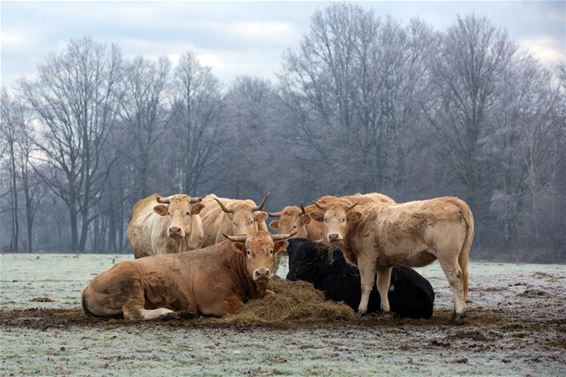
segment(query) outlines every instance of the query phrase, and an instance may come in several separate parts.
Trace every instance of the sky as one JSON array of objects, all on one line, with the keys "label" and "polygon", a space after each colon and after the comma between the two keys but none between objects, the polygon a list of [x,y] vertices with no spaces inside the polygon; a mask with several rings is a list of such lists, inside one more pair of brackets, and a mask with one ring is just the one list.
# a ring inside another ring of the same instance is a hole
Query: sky
[{"label": "sky", "polygon": [[[154,2],[147,1],[107,2],[30,2],[2,0],[0,4],[1,76],[2,85],[11,87],[22,77],[33,77],[37,67],[49,53],[60,50],[69,39],[90,35],[98,42],[119,44],[125,57],[145,56],[151,58],[167,55],[174,63],[187,50],[196,52],[201,62],[212,67],[213,73],[225,83],[240,75],[251,75],[273,79],[281,66],[281,58],[286,49],[298,46],[303,35],[309,31],[310,18],[316,10],[327,6],[329,2]],[[458,15],[475,14],[488,17],[496,26],[506,29],[511,39],[538,58],[545,67],[552,68],[562,59],[566,59],[566,1],[418,1],[358,2],[363,8],[374,9],[379,16],[390,15],[404,24],[417,17],[438,30],[444,30],[454,23]]]}]

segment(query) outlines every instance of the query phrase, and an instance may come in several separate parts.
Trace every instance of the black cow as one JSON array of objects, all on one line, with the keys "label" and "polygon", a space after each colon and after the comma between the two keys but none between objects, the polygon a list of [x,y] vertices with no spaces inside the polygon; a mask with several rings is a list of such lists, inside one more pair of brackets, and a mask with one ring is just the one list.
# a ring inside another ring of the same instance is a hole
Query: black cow
[{"label": "black cow", "polygon": [[[289,258],[289,272],[286,280],[301,280],[313,283],[314,287],[324,292],[327,299],[338,301],[342,301],[356,310],[360,302],[361,292],[360,276],[357,268],[347,263],[341,251],[329,251],[324,245],[304,239],[290,239],[287,251]],[[432,316],[435,295],[431,285],[427,280],[411,268],[403,267],[393,268],[389,293],[389,298],[391,311],[402,317],[415,318],[428,318]],[[368,312],[380,312],[380,296],[374,284],[368,304]]]}]

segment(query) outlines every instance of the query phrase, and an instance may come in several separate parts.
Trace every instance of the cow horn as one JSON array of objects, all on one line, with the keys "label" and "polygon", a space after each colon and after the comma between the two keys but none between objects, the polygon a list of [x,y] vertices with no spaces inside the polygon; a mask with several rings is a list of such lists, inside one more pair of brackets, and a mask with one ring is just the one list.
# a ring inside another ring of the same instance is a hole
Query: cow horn
[{"label": "cow horn", "polygon": [[298,232],[297,231],[287,234],[279,234],[271,235],[274,242],[275,241],[284,240],[289,238],[293,236]]},{"label": "cow horn", "polygon": [[302,201],[300,204],[300,207],[303,215],[306,215],[306,212]]},{"label": "cow horn", "polygon": [[217,198],[213,198],[220,206],[225,213],[234,213],[234,210],[231,210],[224,206],[224,204]]},{"label": "cow horn", "polygon": [[170,204],[170,200],[168,199],[163,199],[159,196],[157,196],[156,199],[157,202],[163,204]]},{"label": "cow horn", "polygon": [[247,238],[247,235],[241,235],[231,236],[224,233],[223,232],[223,236],[231,241],[236,242],[245,242]]},{"label": "cow horn", "polygon": [[202,201],[202,197],[194,197],[190,199],[190,203],[197,203]]},{"label": "cow horn", "polygon": [[326,208],[325,208],[317,203],[318,202],[314,202],[314,205],[318,208],[323,211],[326,211]]},{"label": "cow horn", "polygon": [[348,205],[348,209],[347,207],[348,211],[354,208],[358,203],[355,203],[349,206]]},{"label": "cow horn", "polygon": [[278,211],[280,212],[267,212],[270,217],[277,217],[277,218],[281,217],[282,213],[282,211]]},{"label": "cow horn", "polygon": [[264,196],[260,203],[257,207],[252,208],[252,212],[258,211],[262,210],[264,206],[266,201],[270,194],[268,191]]}]

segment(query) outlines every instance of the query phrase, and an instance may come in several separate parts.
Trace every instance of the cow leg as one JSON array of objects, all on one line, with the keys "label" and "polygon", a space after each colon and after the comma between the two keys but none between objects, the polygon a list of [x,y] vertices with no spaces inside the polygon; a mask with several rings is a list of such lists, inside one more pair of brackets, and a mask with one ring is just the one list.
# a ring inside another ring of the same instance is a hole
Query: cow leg
[{"label": "cow leg", "polygon": [[376,267],[374,261],[368,262],[370,261],[365,262],[362,260],[358,260],[358,268],[360,273],[361,287],[361,297],[358,309],[358,316],[364,315],[367,311],[369,297],[373,287],[376,271]]},{"label": "cow leg", "polygon": [[205,305],[199,308],[203,314],[221,317],[227,314],[236,314],[241,312],[244,308],[244,304],[240,297],[235,295],[235,296],[226,298],[222,300],[219,300],[209,305]]},{"label": "cow leg", "polygon": [[174,311],[166,308],[161,308],[150,310],[145,309],[145,292],[142,283],[137,279],[130,279],[132,280],[122,282],[122,287],[123,291],[127,292],[127,299],[125,303],[122,307],[122,311],[125,319],[130,320],[151,320],[161,318],[171,318]]},{"label": "cow leg", "polygon": [[462,271],[459,265],[457,257],[452,258],[439,258],[439,261],[444,272],[450,284],[454,297],[454,312],[451,320],[457,323],[462,323],[465,309],[465,297]]},{"label": "cow leg", "polygon": [[152,320],[162,318],[173,318],[175,313],[175,312],[169,309],[165,308],[160,308],[151,310],[141,309],[137,308],[139,309],[135,309],[127,315],[124,313],[125,318],[131,320]]},{"label": "cow leg", "polygon": [[380,308],[383,313],[388,313],[390,310],[389,300],[388,297],[388,293],[390,285],[392,268],[388,267],[384,268],[381,267],[377,269],[377,276],[376,283],[377,289],[380,295]]}]

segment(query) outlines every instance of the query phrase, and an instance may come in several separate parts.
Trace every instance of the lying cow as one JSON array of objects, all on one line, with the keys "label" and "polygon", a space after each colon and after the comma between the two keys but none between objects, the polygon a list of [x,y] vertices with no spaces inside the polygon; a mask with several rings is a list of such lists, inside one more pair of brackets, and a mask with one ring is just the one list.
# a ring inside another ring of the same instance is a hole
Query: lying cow
[{"label": "lying cow", "polygon": [[[279,220],[275,220],[270,223],[270,227],[275,230],[278,234],[283,234],[292,232],[296,232],[295,238],[305,238],[313,241],[317,241],[322,239],[324,227],[322,223],[311,220],[309,214],[318,209],[313,203],[305,208],[301,203],[300,208],[295,206],[289,206],[285,207],[279,212],[268,212],[269,216],[279,218]],[[357,194],[339,197],[327,195],[321,197],[316,202],[323,205],[331,202],[338,198],[349,201],[351,203],[363,204],[375,202],[380,203],[396,203],[393,199],[386,195],[379,193],[370,193],[366,194]]]},{"label": "lying cow", "polygon": [[338,199],[327,205],[316,204],[320,209],[309,214],[314,221],[324,222],[324,241],[341,248],[348,262],[357,266],[360,272],[362,293],[357,312],[361,315],[367,312],[369,296],[377,277],[377,288],[380,294],[381,303],[380,309],[387,313],[390,309],[387,292],[389,288],[392,267],[401,266],[419,267],[427,265],[438,259],[453,291],[455,304],[452,320],[457,323],[462,323],[468,290],[468,261],[474,233],[474,222],[472,212],[465,202],[455,197],[442,197],[434,199],[397,204],[378,203],[361,205],[357,209],[355,204]]},{"label": "lying cow", "polygon": [[113,317],[122,314],[127,320],[147,320],[168,317],[174,317],[176,312],[220,316],[238,313],[244,308],[244,303],[250,299],[261,298],[274,292],[266,290],[267,283],[271,277],[276,255],[285,250],[288,244],[285,240],[292,235],[271,235],[263,230],[246,236],[226,236],[230,240],[193,252],[162,255],[121,262],[97,275],[82,292],[82,307],[85,314],[97,317]]},{"label": "lying cow", "polygon": [[200,214],[203,222],[204,232],[203,247],[209,246],[224,240],[223,234],[232,235],[243,235],[250,234],[259,230],[266,230],[265,221],[267,217],[267,213],[262,211],[269,194],[267,193],[258,206],[253,200],[243,200],[220,198],[213,194],[207,195],[202,201],[205,207]]},{"label": "lying cow", "polygon": [[153,194],[137,202],[133,207],[128,227],[128,238],[129,244],[136,258],[169,253],[175,253],[200,248],[203,240],[203,226],[199,213],[204,207],[200,198],[193,198],[184,194],[176,194],[163,199],[157,194]]},{"label": "lying cow", "polygon": [[[291,239],[287,248],[287,253],[289,257],[289,271],[287,275],[287,280],[301,280],[313,283],[314,287],[324,292],[327,299],[343,302],[355,310],[358,306],[361,298],[360,277],[358,269],[348,264],[340,250],[330,251],[325,245],[304,239]],[[432,315],[435,295],[431,285],[425,278],[410,268],[400,267],[392,269],[391,282],[388,294],[391,310],[402,317],[415,318],[430,318]],[[380,295],[374,286],[369,296],[368,312],[380,312]]]}]

